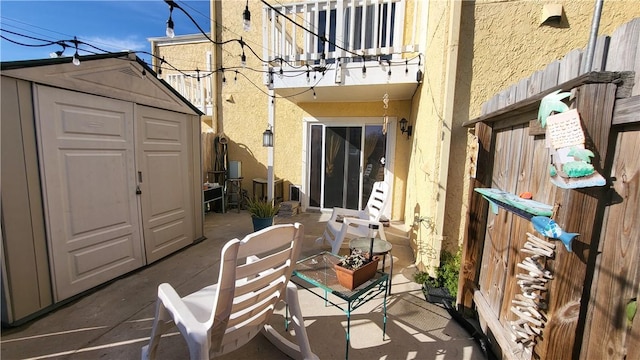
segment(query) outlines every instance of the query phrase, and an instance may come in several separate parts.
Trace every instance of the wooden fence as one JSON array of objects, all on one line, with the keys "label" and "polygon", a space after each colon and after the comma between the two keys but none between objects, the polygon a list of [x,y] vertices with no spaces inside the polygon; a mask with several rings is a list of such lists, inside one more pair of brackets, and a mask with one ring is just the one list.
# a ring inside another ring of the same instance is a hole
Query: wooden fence
[{"label": "wooden fence", "polygon": [[[479,145],[476,176],[471,181],[468,222],[463,248],[458,304],[477,309],[485,332],[505,358],[526,359],[640,359],[640,315],[629,321],[625,313],[628,304],[640,295],[640,69],[640,19],[635,19],[617,29],[611,37],[598,38],[593,72],[582,73],[583,50],[575,50],[485,102],[481,117],[466,122],[464,126],[474,126]],[[573,245],[573,252],[568,252],[559,241],[554,255],[544,265],[554,275],[545,290],[537,292],[547,306],[543,317],[546,323],[540,335],[533,336],[529,347],[515,342],[512,321],[519,319],[512,311],[512,301],[521,288],[517,283],[518,265],[528,254],[521,251],[527,239],[526,232],[534,232],[529,221],[501,208],[496,215],[489,210],[489,203],[473,188],[497,188],[515,194],[527,191],[532,193],[534,200],[555,206],[554,219],[564,230],[580,234]],[[541,98],[558,89],[572,92],[571,107],[578,110],[589,148],[597,154],[592,164],[607,180],[606,186],[577,189],[561,189],[551,184],[548,171],[550,160],[544,134],[535,121]]]}]

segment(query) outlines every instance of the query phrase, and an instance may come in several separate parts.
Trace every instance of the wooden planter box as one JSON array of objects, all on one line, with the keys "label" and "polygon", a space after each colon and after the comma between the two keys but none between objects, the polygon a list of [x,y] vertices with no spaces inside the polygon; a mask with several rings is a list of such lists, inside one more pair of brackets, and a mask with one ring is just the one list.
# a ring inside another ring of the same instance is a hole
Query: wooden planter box
[{"label": "wooden planter box", "polygon": [[373,277],[375,275],[378,265],[379,257],[375,256],[373,260],[357,270],[353,270],[347,269],[341,266],[340,263],[336,264],[335,265],[336,274],[339,282],[342,286],[350,290],[354,289]]}]

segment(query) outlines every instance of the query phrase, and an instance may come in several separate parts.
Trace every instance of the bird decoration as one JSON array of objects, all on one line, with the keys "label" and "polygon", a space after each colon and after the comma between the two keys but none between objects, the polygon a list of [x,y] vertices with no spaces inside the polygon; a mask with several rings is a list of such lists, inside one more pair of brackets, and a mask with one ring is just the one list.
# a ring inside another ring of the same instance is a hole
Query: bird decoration
[{"label": "bird decoration", "polygon": [[559,92],[562,90],[558,90],[551,93],[542,98],[539,109],[538,114],[538,120],[543,128],[546,127],[546,120],[548,116],[552,114],[552,112],[561,113],[570,109],[562,100],[570,96],[572,94],[569,92]]},{"label": "bird decoration", "polygon": [[534,229],[539,233],[549,238],[557,239],[561,240],[566,247],[567,251],[572,252],[572,242],[576,235],[580,235],[577,233],[570,233],[563,231],[557,223],[553,220],[548,217],[544,216],[533,216],[531,219]]}]

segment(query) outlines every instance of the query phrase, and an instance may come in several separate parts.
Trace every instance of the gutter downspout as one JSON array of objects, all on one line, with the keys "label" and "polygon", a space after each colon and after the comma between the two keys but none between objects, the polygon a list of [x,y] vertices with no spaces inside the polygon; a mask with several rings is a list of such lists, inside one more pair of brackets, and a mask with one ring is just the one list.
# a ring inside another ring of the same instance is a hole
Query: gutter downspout
[{"label": "gutter downspout", "polygon": [[582,73],[587,73],[591,71],[593,67],[593,62],[598,32],[601,16],[603,4],[603,0],[595,0],[595,6],[592,21],[589,39],[585,60],[582,71]]},{"label": "gutter downspout", "polygon": [[451,137],[452,129],[457,71],[458,53],[461,23],[462,0],[451,0],[451,6],[449,22],[449,36],[446,49],[447,53],[446,57],[446,70],[444,92],[443,117],[443,122],[441,130],[441,139],[438,182],[437,196],[435,218],[435,228],[436,234],[443,234],[446,203],[448,171],[450,160]]}]

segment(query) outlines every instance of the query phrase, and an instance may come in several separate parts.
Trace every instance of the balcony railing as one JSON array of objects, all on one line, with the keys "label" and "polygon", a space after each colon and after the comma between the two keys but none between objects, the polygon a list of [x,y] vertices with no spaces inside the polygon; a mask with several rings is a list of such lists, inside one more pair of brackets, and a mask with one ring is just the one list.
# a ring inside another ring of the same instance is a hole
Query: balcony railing
[{"label": "balcony railing", "polygon": [[211,81],[207,78],[198,80],[197,73],[191,74],[166,74],[164,78],[166,82],[170,84],[175,89],[185,98],[207,115],[211,115],[212,108],[211,87]]},{"label": "balcony railing", "polygon": [[[403,52],[417,52],[415,25],[409,33],[409,39],[404,39],[405,31],[405,0],[317,0],[300,3],[278,4],[271,7],[265,6],[263,13],[263,36],[264,58],[270,61],[281,58],[290,63],[301,64],[317,63],[323,56],[328,61],[339,58],[349,62],[348,58],[370,58],[384,56],[396,58]],[[419,1],[415,1],[413,6],[418,6]],[[413,9],[415,14],[418,9]]]}]

